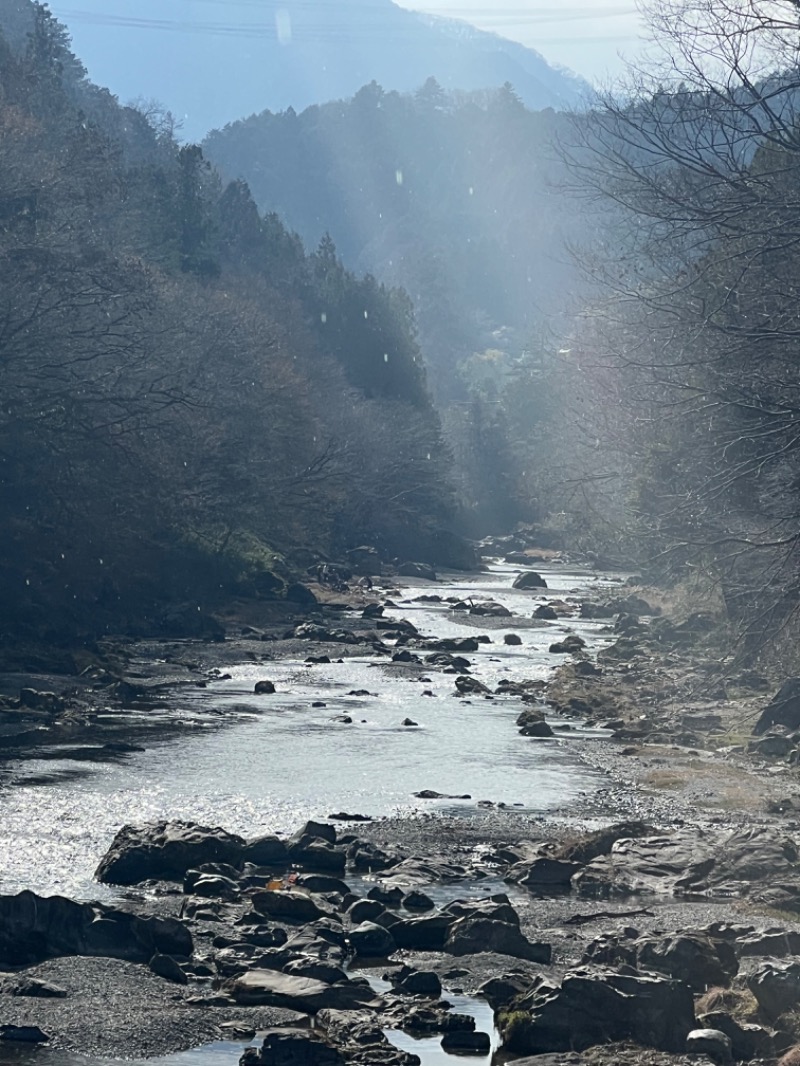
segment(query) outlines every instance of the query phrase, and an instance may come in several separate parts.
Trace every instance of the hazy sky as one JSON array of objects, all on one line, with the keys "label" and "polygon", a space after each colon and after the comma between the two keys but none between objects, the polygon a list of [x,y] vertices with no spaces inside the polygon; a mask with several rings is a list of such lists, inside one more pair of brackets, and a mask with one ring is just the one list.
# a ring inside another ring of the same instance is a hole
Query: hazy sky
[{"label": "hazy sky", "polygon": [[[636,52],[640,20],[633,0],[569,0],[557,6],[554,0],[396,0],[400,6],[468,21],[482,29],[492,31],[536,49],[549,61],[566,66],[589,80],[602,80],[619,75],[624,68],[619,53],[633,56]],[[155,18],[187,18],[201,22],[219,20],[222,11],[230,22],[262,21],[265,9],[274,17],[275,0],[229,0],[175,0],[155,5],[144,0],[139,5],[133,0],[50,0],[50,9],[70,27],[78,54],[88,62],[91,72],[102,81],[103,61],[102,34],[126,32],[114,22],[118,17],[149,13]],[[337,0],[317,0],[324,6],[335,9]]]},{"label": "hazy sky", "polygon": [[569,0],[566,4],[556,5],[553,0],[428,0],[395,0],[400,6],[468,21],[482,29],[492,31],[536,49],[548,60],[569,67],[586,78],[603,80],[618,76],[625,67],[620,55],[633,57],[639,47],[641,21],[633,0]]}]

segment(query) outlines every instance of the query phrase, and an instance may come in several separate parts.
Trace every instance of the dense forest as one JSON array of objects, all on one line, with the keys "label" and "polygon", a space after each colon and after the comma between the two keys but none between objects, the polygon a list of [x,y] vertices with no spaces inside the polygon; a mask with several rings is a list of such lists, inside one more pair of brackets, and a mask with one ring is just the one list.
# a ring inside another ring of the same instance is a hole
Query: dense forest
[{"label": "dense forest", "polygon": [[0,40],[0,346],[2,350],[0,591],[5,632],[54,636],[121,626],[153,628],[171,604],[208,605],[233,592],[274,592],[290,563],[314,562],[316,552],[341,552],[366,540],[388,552],[408,553],[411,530],[417,555],[426,553],[425,532],[450,519],[453,508],[448,455],[428,393],[409,300],[403,294],[345,270],[329,238],[311,255],[274,215],[260,215],[244,183],[223,183],[197,147],[178,145],[168,116],[123,107],[88,82],[61,26],[37,4],[31,33]]}]

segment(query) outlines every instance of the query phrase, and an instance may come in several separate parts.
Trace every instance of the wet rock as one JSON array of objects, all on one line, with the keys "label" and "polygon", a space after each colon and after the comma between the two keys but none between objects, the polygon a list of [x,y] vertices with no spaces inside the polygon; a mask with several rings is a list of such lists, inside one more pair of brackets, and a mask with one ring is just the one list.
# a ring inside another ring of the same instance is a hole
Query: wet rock
[{"label": "wet rock", "polygon": [[357,925],[363,922],[371,922],[385,911],[385,907],[383,903],[373,899],[360,899],[351,907],[347,913],[350,920],[353,925]]},{"label": "wet rock", "polygon": [[334,984],[347,981],[349,977],[341,966],[323,959],[307,956],[301,956],[292,960],[282,967],[282,972],[289,975],[311,978],[326,984]]},{"label": "wet rock", "polygon": [[404,892],[398,887],[377,885],[370,889],[367,895],[368,899],[377,901],[385,906],[399,906],[404,896]]},{"label": "wet rock", "polygon": [[504,1008],[529,988],[531,984],[531,977],[527,974],[513,972],[497,977],[490,978],[478,988],[478,994],[486,1000],[495,1012]]},{"label": "wet rock", "polygon": [[302,607],[314,607],[319,605],[319,601],[310,588],[300,582],[295,582],[288,585],[285,594],[286,601]]},{"label": "wet rock", "polygon": [[402,1020],[404,1029],[415,1034],[458,1032],[471,1032],[475,1030],[475,1019],[471,1016],[443,1010],[428,1006],[419,1006],[406,1013]]},{"label": "wet rock", "polygon": [[[259,924],[241,933],[241,940],[258,947],[268,948],[284,946],[288,938],[286,931],[280,926],[272,926]],[[215,946],[218,938],[214,939]]]},{"label": "wet rock", "polygon": [[555,735],[552,727],[543,719],[538,721],[530,721],[519,730],[521,736],[532,738],[551,738]]},{"label": "wet rock", "polygon": [[441,1041],[442,1049],[448,1053],[484,1056],[491,1051],[491,1042],[489,1034],[483,1032],[453,1031],[443,1035]]},{"label": "wet rock", "polygon": [[49,999],[54,998],[67,998],[67,992],[64,988],[39,979],[23,976],[16,980],[12,979],[2,986],[1,992],[12,996]]},{"label": "wet rock", "polygon": [[444,799],[459,800],[469,800],[473,797],[467,794],[460,795],[444,794],[438,792],[434,790],[426,789],[411,794],[416,798],[430,800]]},{"label": "wet rock", "polygon": [[[304,832],[291,840],[288,846],[289,859],[292,863],[314,871],[333,873],[339,875],[344,873],[347,856],[346,849],[336,846],[329,838],[315,832],[314,835]],[[335,835],[335,828],[331,826],[324,826],[324,830],[330,830]]]},{"label": "wet rock", "polygon": [[401,919],[387,914],[384,919],[397,947],[402,950],[421,951],[444,951],[446,939],[453,921],[451,916],[441,914],[415,919]]},{"label": "wet rock", "polygon": [[549,605],[542,604],[537,607],[533,613],[533,617],[540,620],[547,620],[554,621],[558,620],[559,616],[555,609]]},{"label": "wet rock", "polygon": [[420,1066],[420,1060],[417,1056],[399,1050],[390,1044],[374,1016],[365,1011],[336,1011],[324,1009],[318,1013],[315,1020],[317,1025],[326,1030],[327,1038],[343,1051],[349,1063],[362,1064],[366,1066]]},{"label": "wet rock", "polygon": [[661,973],[683,982],[696,992],[703,992],[710,987],[727,987],[738,971],[739,966],[733,946],[723,940],[714,940],[701,933],[679,933],[675,934],[651,934],[631,940],[613,934],[599,938],[587,947],[583,961],[616,965],[627,964],[639,969]]},{"label": "wet rock", "polygon": [[509,1011],[502,1020],[502,1029],[506,1046],[519,1054],[530,1055],[559,1051],[581,1050],[594,1045],[623,1040],[632,1040],[642,1045],[676,1053],[684,1051],[687,1034],[695,1027],[693,998],[688,986],[661,976],[650,974],[634,974],[611,969],[584,968],[569,971],[557,987],[543,981],[535,985],[530,993],[513,1002]]},{"label": "wet rock", "polygon": [[315,921],[325,916],[326,912],[308,895],[302,892],[291,890],[255,892],[252,897],[252,905],[258,913],[283,921],[307,923]]},{"label": "wet rock", "polygon": [[188,984],[188,979],[187,975],[180,966],[175,959],[168,955],[162,954],[155,954],[150,960],[148,965],[150,970],[157,975],[171,982],[184,985]]},{"label": "wet rock", "polygon": [[265,835],[246,843],[241,854],[242,861],[251,863],[257,866],[271,867],[285,865],[288,860],[288,850],[286,844],[275,835]]},{"label": "wet rock", "polygon": [[0,896],[0,964],[11,966],[29,966],[50,958],[73,955],[106,957],[145,963],[158,951],[187,957],[192,954],[193,946],[191,935],[182,922],[172,918],[150,917],[143,918],[128,912],[95,904],[80,903],[57,896],[42,897],[26,891],[14,896]]},{"label": "wet rock", "polygon": [[735,949],[739,957],[756,956],[769,956],[775,958],[781,958],[793,955],[800,955],[800,932],[793,930],[781,930],[756,931],[737,938],[735,942]]},{"label": "wet rock", "polygon": [[521,638],[518,634],[513,633],[509,633],[504,635],[504,644],[508,646],[520,646],[523,642]]},{"label": "wet rock", "polygon": [[716,1011],[698,1015],[697,1022],[701,1027],[720,1031],[726,1035],[730,1041],[733,1058],[737,1060],[750,1060],[756,1058],[772,1058],[776,1051],[772,1034],[762,1026],[750,1023],[740,1023],[729,1014],[723,1011]]},{"label": "wet rock", "polygon": [[409,910],[413,910],[426,911],[434,909],[435,905],[433,901],[428,895],[421,891],[412,889],[405,896],[402,901],[403,907]]},{"label": "wet rock", "polygon": [[614,606],[610,604],[603,604],[591,601],[583,601],[580,605],[580,618],[585,619],[592,620],[612,618],[616,612]]},{"label": "wet rock", "polygon": [[346,1010],[362,1007],[377,1009],[381,1006],[381,1001],[367,985],[352,981],[331,985],[309,978],[283,974],[273,970],[261,970],[255,969],[233,979],[224,986],[237,1004],[243,1006],[261,1005],[279,1007],[311,1014],[323,1009]]},{"label": "wet rock", "polygon": [[532,889],[539,889],[553,887],[568,889],[574,874],[581,868],[581,864],[543,856],[531,860],[516,864],[507,873],[506,880],[512,883],[516,883]]},{"label": "wet rock", "polygon": [[427,642],[427,647],[434,651],[448,653],[448,652],[465,653],[477,652],[480,646],[480,641],[476,638],[470,637],[468,638],[445,638],[433,640]]},{"label": "wet rock", "polygon": [[491,690],[485,685],[473,677],[461,676],[456,678],[455,685],[459,693],[464,694],[489,694]]},{"label": "wet rock", "polygon": [[374,817],[358,813],[336,812],[338,813],[333,813],[328,816],[329,820],[347,822],[372,822]]},{"label": "wet rock", "polygon": [[767,962],[746,976],[746,984],[755,997],[760,1007],[768,1018],[775,1019],[787,1011],[796,1009],[800,996],[800,959],[795,959],[782,963]]},{"label": "wet rock", "polygon": [[516,725],[522,729],[545,721],[545,715],[543,710],[538,707],[528,706],[519,715],[516,720]]},{"label": "wet rock", "polygon": [[370,921],[365,921],[352,929],[349,935],[350,944],[357,956],[364,958],[384,958],[392,954],[396,949],[395,941],[391,931]]},{"label": "wet rock", "polygon": [[387,852],[371,842],[358,840],[348,846],[347,853],[348,860],[357,870],[380,871],[391,867],[397,863],[397,856]]},{"label": "wet rock", "polygon": [[496,601],[487,601],[472,605],[469,609],[469,614],[476,616],[501,617],[510,617],[513,613],[502,604]]},{"label": "wet rock", "polygon": [[37,690],[29,687],[21,689],[19,697],[19,707],[43,712],[47,715],[61,713],[66,707],[66,700],[53,692]]},{"label": "wet rock", "polygon": [[116,835],[109,849],[96,870],[95,877],[103,883],[130,885],[151,879],[164,880],[182,880],[188,870],[213,862],[236,864],[242,860],[246,842],[240,837],[218,828],[210,828],[187,822],[175,821],[161,821],[140,826],[125,825]]},{"label": "wet rock", "polygon": [[254,690],[254,694],[274,694],[276,690],[275,684],[271,681],[267,680],[261,680],[255,683]]},{"label": "wet rock", "polygon": [[528,571],[519,575],[513,582],[512,587],[517,590],[547,589],[547,584],[544,578],[538,572],[532,571]]},{"label": "wet rock", "polygon": [[289,1031],[267,1033],[260,1049],[248,1049],[242,1058],[240,1066],[343,1066],[345,1060],[339,1050],[324,1042],[318,1034],[308,1031]]},{"label": "wet rock", "polygon": [[414,721],[409,718],[407,718],[402,721],[401,725],[405,727],[418,727],[418,723]]},{"label": "wet rock", "polygon": [[438,999],[442,993],[441,981],[436,973],[432,971],[409,970],[405,966],[393,981],[396,988],[403,992],[413,995],[418,995]]},{"label": "wet rock", "polygon": [[437,574],[433,567],[425,563],[413,562],[406,562],[397,567],[397,575],[418,579],[433,581],[437,581]]},{"label": "wet rock", "polygon": [[685,1049],[687,1053],[705,1055],[720,1066],[725,1066],[732,1061],[732,1046],[730,1038],[724,1033],[718,1030],[707,1028],[693,1029],[687,1036]]},{"label": "wet rock", "polygon": [[531,942],[521,932],[517,926],[489,918],[475,917],[465,917],[457,920],[449,930],[444,946],[444,950],[456,956],[472,955],[483,952],[492,952],[543,964],[550,964],[552,952],[549,944]]},{"label": "wet rock", "polygon": [[435,653],[425,657],[426,664],[451,667],[460,672],[465,672],[469,670],[472,664],[469,660],[463,657],[444,653]]},{"label": "wet rock", "polygon": [[297,887],[314,894],[336,894],[345,895],[350,891],[346,882],[330,875],[319,873],[302,873],[298,875],[295,883]]},{"label": "wet rock", "polygon": [[575,654],[580,652],[586,647],[586,642],[580,637],[575,634],[568,634],[562,641],[551,644],[548,649],[551,654]]},{"label": "wet rock", "polygon": [[0,1040],[11,1041],[31,1044],[41,1044],[49,1042],[50,1037],[37,1026],[19,1026],[8,1024],[2,1024],[0,1027]]},{"label": "wet rock", "polygon": [[197,871],[189,871],[184,881],[184,893],[205,898],[235,900],[240,894],[240,888],[237,882],[229,878],[220,875],[208,874]]},{"label": "wet rock", "polygon": [[624,839],[636,839],[647,835],[651,830],[641,821],[618,822],[610,826],[588,834],[576,841],[565,845],[558,852],[556,857],[569,861],[585,864],[601,856],[608,855],[617,841]]}]

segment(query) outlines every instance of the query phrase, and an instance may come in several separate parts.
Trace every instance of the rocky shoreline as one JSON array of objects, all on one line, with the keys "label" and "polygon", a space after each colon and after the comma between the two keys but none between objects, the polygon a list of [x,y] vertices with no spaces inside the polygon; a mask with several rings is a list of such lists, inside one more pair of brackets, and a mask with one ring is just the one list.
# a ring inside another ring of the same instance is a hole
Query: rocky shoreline
[{"label": "rocky shoreline", "polygon": [[[792,685],[748,671],[723,681],[714,618],[702,612],[670,616],[647,601],[648,592],[628,587],[599,601],[548,601],[544,607],[559,619],[603,617],[609,644],[593,660],[576,634],[561,640],[554,654],[570,656],[548,683],[516,684],[522,742],[547,744],[560,728],[588,720],[608,737],[583,754],[609,785],[545,819],[487,805],[468,819],[433,813],[410,819],[311,821],[290,838],[245,839],[223,830],[172,821],[124,828],[98,867],[98,880],[122,886],[119,905],[82,904],[26,893],[0,898],[0,1038],[102,1056],[151,1057],[221,1039],[242,1040],[243,1063],[298,1066],[415,1066],[413,1055],[394,1046],[385,1031],[435,1035],[453,1053],[487,1056],[496,1038],[446,1006],[448,995],[468,994],[489,1001],[506,1058],[537,1056],[537,1063],[683,1062],[687,1053],[717,1062],[775,1060],[800,1043],[800,831],[795,769],[800,702]],[[274,611],[235,620],[241,637],[196,649],[177,644],[154,674],[145,642],[125,651],[123,677],[92,664],[70,693],[54,695],[29,678],[17,698],[8,691],[19,678],[7,676],[0,723],[17,756],[44,743],[80,744],[99,759],[125,758],[125,745],[145,743],[152,732],[125,713],[182,685],[202,687],[242,655],[325,659],[371,651],[396,665],[450,671],[464,700],[494,696],[467,659],[482,624],[527,625],[489,603],[452,605],[474,616],[477,635],[460,642],[422,638],[411,625],[385,619],[377,589],[335,593],[316,587],[316,619]],[[524,553],[513,561],[531,575],[536,556]],[[189,728],[159,721],[152,730]],[[550,619],[540,603],[533,622]]]}]

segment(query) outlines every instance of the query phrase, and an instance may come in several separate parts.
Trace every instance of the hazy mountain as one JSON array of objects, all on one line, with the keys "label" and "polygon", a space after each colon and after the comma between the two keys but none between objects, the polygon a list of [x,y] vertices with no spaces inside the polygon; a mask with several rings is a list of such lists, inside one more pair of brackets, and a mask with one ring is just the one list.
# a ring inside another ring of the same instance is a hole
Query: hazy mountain
[{"label": "hazy mountain", "polygon": [[[577,104],[588,87],[580,78],[549,65],[537,52],[460,22],[407,11],[388,0],[342,0],[338,2],[299,0],[191,8],[200,14],[189,18],[186,5],[173,0],[118,0],[110,14],[106,0],[83,0],[78,11],[66,0],[52,0],[51,11],[69,26],[75,47],[94,82],[105,85],[124,102],[141,96],[158,100],[182,121],[184,137],[195,139],[234,120],[261,110],[303,109],[315,103],[352,96],[363,85],[375,79],[387,90],[414,90],[433,75],[445,89],[494,88],[510,81],[525,104],[534,109]],[[18,11],[18,0],[0,0],[3,21]]]}]

